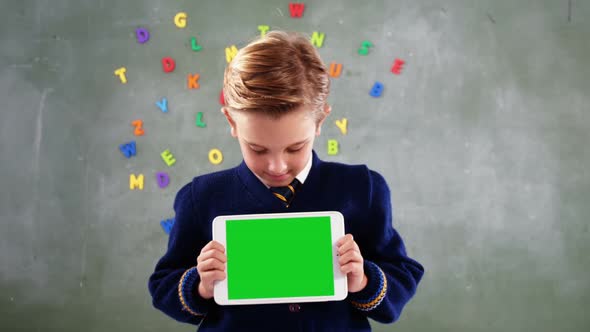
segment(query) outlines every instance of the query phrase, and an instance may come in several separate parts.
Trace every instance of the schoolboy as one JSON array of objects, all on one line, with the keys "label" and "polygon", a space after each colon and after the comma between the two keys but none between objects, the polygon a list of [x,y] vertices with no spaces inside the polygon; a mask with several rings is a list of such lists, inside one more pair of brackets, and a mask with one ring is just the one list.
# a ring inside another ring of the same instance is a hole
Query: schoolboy
[{"label": "schoolboy", "polygon": [[[176,221],[169,238],[168,250],[158,263],[148,283],[154,306],[178,321],[200,325],[199,331],[370,331],[368,317],[385,324],[398,320],[404,306],[414,294],[424,271],[420,264],[407,256],[402,239],[392,225],[392,214],[389,188],[381,175],[363,165],[348,165],[320,160],[313,150],[313,143],[331,109],[326,102],[330,83],[327,71],[316,50],[306,37],[296,33],[273,31],[242,49],[227,67],[224,76],[224,93],[226,105],[222,110],[230,126],[232,136],[238,140],[244,160],[238,167],[196,177],[179,191],[174,202]],[[225,278],[225,252],[222,245],[211,240],[211,222],[217,215],[321,211],[336,210],[344,215],[346,234],[337,244],[341,269],[347,276],[349,295],[344,301],[280,304],[219,306],[212,299],[214,282]]]}]

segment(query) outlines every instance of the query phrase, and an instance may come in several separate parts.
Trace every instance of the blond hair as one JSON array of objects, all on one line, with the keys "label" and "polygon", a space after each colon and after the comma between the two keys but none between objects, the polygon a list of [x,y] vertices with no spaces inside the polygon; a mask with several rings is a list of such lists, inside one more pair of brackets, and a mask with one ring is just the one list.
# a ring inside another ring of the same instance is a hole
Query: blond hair
[{"label": "blond hair", "polygon": [[308,39],[299,33],[279,31],[273,31],[242,48],[227,66],[224,75],[223,91],[226,105],[230,110],[264,113],[276,119],[286,113],[304,106],[309,108],[316,119],[322,114],[329,92],[330,83],[328,72],[317,51]]}]

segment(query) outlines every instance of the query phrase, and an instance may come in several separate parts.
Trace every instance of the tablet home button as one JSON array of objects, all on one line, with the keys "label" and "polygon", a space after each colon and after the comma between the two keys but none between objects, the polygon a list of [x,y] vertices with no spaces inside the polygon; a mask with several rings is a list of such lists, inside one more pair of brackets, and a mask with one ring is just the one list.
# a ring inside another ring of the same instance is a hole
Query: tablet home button
[{"label": "tablet home button", "polygon": [[301,308],[300,305],[296,304],[290,304],[289,307],[289,311],[292,312],[299,312]]}]

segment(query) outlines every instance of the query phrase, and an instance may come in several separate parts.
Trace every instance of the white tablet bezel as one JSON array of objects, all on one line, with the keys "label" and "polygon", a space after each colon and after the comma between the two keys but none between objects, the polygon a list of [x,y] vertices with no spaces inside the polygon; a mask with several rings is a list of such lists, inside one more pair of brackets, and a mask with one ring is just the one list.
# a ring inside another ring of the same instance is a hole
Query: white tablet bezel
[{"label": "white tablet bezel", "polygon": [[291,297],[281,298],[264,298],[250,299],[228,300],[228,278],[232,278],[229,274],[225,280],[215,282],[214,289],[214,299],[217,304],[222,305],[264,304],[283,303],[319,302],[324,301],[339,301],[345,299],[348,292],[346,275],[341,272],[338,260],[336,242],[344,236],[344,219],[342,213],[335,211],[323,211],[321,212],[283,213],[263,214],[235,215],[218,216],[214,219],[212,227],[213,231],[213,239],[226,247],[226,221],[229,219],[233,220],[238,219],[260,219],[308,217],[317,216],[329,216],[331,221],[332,253],[332,257],[334,277],[334,296],[328,296]]}]

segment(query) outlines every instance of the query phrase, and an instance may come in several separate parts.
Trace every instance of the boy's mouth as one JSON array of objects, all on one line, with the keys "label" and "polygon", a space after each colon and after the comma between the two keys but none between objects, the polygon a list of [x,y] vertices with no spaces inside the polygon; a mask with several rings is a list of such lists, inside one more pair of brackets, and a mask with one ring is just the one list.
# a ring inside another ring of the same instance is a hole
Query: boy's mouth
[{"label": "boy's mouth", "polygon": [[289,180],[289,173],[285,173],[280,175],[276,175],[268,174],[267,172],[267,177],[274,182],[284,182],[288,180]]}]

